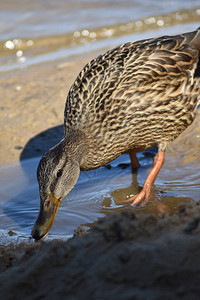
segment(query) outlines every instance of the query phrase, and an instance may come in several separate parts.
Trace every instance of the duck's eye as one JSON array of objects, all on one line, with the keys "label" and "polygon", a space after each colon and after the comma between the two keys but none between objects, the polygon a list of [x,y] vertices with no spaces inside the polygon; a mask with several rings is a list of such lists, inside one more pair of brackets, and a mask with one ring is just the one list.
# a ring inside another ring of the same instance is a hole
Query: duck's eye
[{"label": "duck's eye", "polygon": [[60,168],[57,172],[57,177],[61,177],[62,173],[62,170]]}]

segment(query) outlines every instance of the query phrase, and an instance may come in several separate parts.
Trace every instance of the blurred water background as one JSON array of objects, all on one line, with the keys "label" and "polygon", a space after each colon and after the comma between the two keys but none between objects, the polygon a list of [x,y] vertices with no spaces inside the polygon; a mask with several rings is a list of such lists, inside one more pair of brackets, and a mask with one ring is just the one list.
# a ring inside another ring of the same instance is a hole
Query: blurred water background
[{"label": "blurred water background", "polygon": [[82,54],[85,52],[109,47],[110,48],[126,41],[131,41],[149,36],[148,31],[156,31],[154,35],[185,31],[196,28],[200,22],[200,0],[166,0],[162,1],[152,0],[125,0],[95,1],[97,0],[67,1],[61,0],[57,1],[49,0],[36,1],[24,0],[0,0],[0,71],[6,71],[60,58],[67,58]]}]

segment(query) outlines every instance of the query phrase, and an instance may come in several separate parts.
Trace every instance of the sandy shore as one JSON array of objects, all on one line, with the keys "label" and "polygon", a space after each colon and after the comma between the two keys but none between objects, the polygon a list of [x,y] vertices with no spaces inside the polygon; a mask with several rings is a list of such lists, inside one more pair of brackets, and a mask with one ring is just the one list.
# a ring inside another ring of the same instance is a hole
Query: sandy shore
[{"label": "sandy shore", "polygon": [[[164,215],[159,219],[153,216],[135,215],[134,209],[129,207],[122,212],[107,216],[104,220],[98,222],[91,232],[65,242],[61,241],[45,242],[4,246],[0,246],[0,293],[1,299],[70,299],[193,299],[199,299],[200,261],[199,249],[200,245],[200,207],[198,203],[187,201],[180,206],[176,215],[168,217]],[[2,97],[0,114],[1,132],[0,141],[1,145],[0,166],[18,161],[26,146],[32,138],[51,127],[57,126],[63,123],[63,114],[66,95],[70,86],[81,69],[88,59],[68,63],[56,62],[13,72],[5,73],[2,77],[0,90]],[[194,127],[184,136],[193,135],[193,144],[184,144],[187,149],[188,159],[182,157],[182,162],[190,164],[198,154],[199,144],[196,142],[200,133],[199,124],[199,114]],[[45,145],[40,144],[28,149],[27,158],[43,152]],[[80,228],[75,235],[83,233]]]},{"label": "sandy shore", "polygon": [[[62,124],[63,124],[65,100],[69,89],[79,72],[88,60],[89,59],[84,59],[66,63],[58,62],[54,62],[2,74],[0,89],[1,97],[0,124],[1,129],[0,140],[0,145],[1,149],[0,156],[0,165],[4,165],[18,161],[24,148],[30,139],[49,128]],[[29,149],[30,157],[34,155],[34,149]]]}]

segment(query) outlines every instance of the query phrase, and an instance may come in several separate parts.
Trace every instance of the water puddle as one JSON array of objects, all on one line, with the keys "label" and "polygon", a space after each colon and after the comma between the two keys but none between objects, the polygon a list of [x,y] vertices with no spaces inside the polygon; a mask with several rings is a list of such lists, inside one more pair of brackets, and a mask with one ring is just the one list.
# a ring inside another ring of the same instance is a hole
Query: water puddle
[{"label": "water puddle", "polygon": [[[133,209],[138,213],[152,213],[160,217],[163,213],[171,214],[175,213],[180,202],[189,199],[196,201],[200,200],[199,192],[200,188],[200,139],[198,134],[194,130],[196,123],[173,144],[173,146],[167,152],[165,164],[160,172],[153,188],[149,202],[143,208],[133,208],[129,206],[122,206],[118,204],[119,200],[135,194],[139,192],[147,175],[151,168],[154,154],[156,153],[156,148],[143,153],[137,153],[141,166],[136,174],[132,174],[130,165],[129,156],[125,154],[113,161],[109,166],[86,172],[82,172],[76,185],[74,188],[63,201],[50,234],[50,238],[57,237],[67,238],[73,235],[74,230],[81,224],[87,230],[93,222],[111,212],[126,209]],[[1,167],[0,172],[1,183],[0,194],[1,198],[0,205],[0,226],[5,239],[5,234],[10,230],[18,233],[18,239],[21,234],[21,239],[28,239],[39,209],[39,199],[38,186],[36,178],[36,169],[40,158],[31,158],[12,165]]]}]

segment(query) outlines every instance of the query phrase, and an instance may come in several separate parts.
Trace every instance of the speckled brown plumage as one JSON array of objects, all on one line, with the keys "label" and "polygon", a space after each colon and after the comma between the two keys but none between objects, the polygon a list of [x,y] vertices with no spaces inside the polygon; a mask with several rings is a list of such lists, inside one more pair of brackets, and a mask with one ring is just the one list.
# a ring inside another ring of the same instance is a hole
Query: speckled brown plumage
[{"label": "speckled brown plumage", "polygon": [[68,95],[65,110],[65,135],[75,128],[83,131],[89,141],[90,148],[81,167],[84,170],[95,168],[107,163],[123,153],[132,149],[137,152],[158,145],[159,150],[165,151],[170,143],[191,124],[194,119],[200,92],[200,77],[195,75],[199,60],[200,38],[200,30],[172,37],[166,36],[159,38],[127,43],[107,52],[88,63],[80,73],[71,88]]},{"label": "speckled brown plumage", "polygon": [[39,164],[37,174],[40,190],[40,211],[31,235],[36,239],[40,239],[47,235],[53,223],[60,204],[62,200],[74,186],[79,176],[80,170],[90,170],[104,165],[124,153],[129,153],[133,169],[139,166],[135,153],[149,148],[158,145],[158,152],[155,157],[152,169],[147,177],[140,193],[128,199],[132,205],[145,203],[149,197],[152,185],[164,161],[165,152],[170,142],[179,136],[194,120],[200,96],[200,28],[196,31],[175,36],[168,36],[136,42],[127,43],[107,52],[88,63],[80,73],[69,91],[66,101],[64,127],[65,127],[64,138],[54,147],[45,153]]}]

